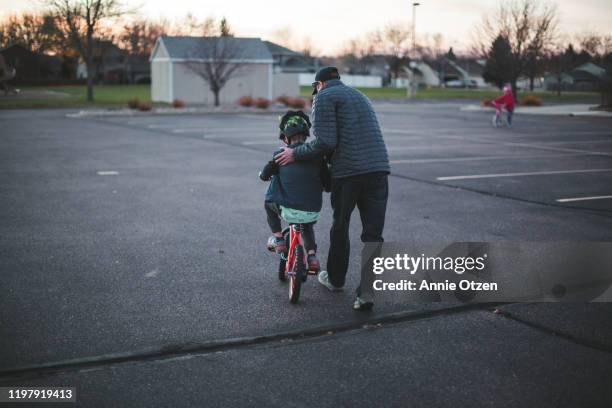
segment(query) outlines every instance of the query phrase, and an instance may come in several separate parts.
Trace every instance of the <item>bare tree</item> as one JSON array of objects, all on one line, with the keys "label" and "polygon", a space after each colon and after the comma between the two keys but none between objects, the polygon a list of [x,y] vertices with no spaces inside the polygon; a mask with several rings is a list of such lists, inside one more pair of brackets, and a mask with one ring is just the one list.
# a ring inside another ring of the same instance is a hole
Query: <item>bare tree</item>
[{"label": "bare tree", "polygon": [[47,14],[36,14],[26,12],[20,15],[13,15],[8,17],[4,22],[0,23],[0,49],[14,44],[18,44],[31,51],[37,53],[43,53],[56,50],[61,42],[61,33],[54,16]]},{"label": "bare tree", "polygon": [[277,29],[270,33],[269,38],[275,43],[288,48],[292,48],[294,41],[294,34],[290,26],[284,26]]},{"label": "bare tree", "polygon": [[307,57],[312,57],[319,54],[319,50],[315,48],[315,47],[310,38],[311,37],[305,36],[307,37],[304,37],[301,43],[297,48],[299,51]]},{"label": "bare tree", "polygon": [[576,66],[577,55],[574,50],[572,45],[570,44],[565,48],[560,44],[555,47],[556,48],[550,50],[547,59],[547,68],[556,80],[556,87],[557,95],[560,96],[563,89],[563,79],[565,74]]},{"label": "bare tree", "polygon": [[603,47],[602,48],[604,39],[603,37],[594,32],[587,32],[579,35],[578,38],[578,42],[580,49],[587,52],[590,56],[594,57],[598,55]]},{"label": "bare tree", "polygon": [[218,26],[217,23],[213,17],[208,17],[202,20],[195,16],[191,13],[187,13],[184,17],[171,22],[167,19],[163,18],[158,22],[164,27],[165,34],[177,36],[213,36],[219,34]]},{"label": "bare tree", "polygon": [[341,61],[348,69],[349,73],[354,74],[368,74],[368,63],[372,56],[375,55],[379,39],[376,33],[352,39],[347,42],[343,52],[341,54]]},{"label": "bare tree", "polygon": [[556,36],[557,18],[557,9],[555,4],[547,3],[537,0],[509,0],[502,3],[496,13],[484,16],[481,24],[477,27],[475,48],[480,51],[480,55],[485,56],[494,40],[500,35],[508,40],[512,54],[512,67],[510,77],[506,79],[511,83],[516,94],[516,82],[521,75],[533,76],[539,71],[535,65],[540,63],[543,53],[553,42]]},{"label": "bare tree", "polygon": [[386,55],[387,63],[391,72],[393,77],[397,79],[405,66],[408,58],[408,52],[410,48],[411,32],[410,27],[405,27],[401,24],[389,24],[381,31],[376,32],[371,35],[373,40],[377,43],[379,49]]},{"label": "bare tree", "polygon": [[157,39],[161,36],[167,33],[167,26],[162,22],[143,19],[137,19],[123,26],[123,30],[119,38],[121,47],[129,52],[130,55],[133,55],[149,57],[155,45]]},{"label": "bare tree", "polygon": [[93,94],[95,38],[101,28],[101,23],[105,20],[115,18],[122,15],[126,12],[119,0],[45,0],[50,10],[62,24],[65,35],[75,49],[86,64],[87,78],[87,101],[93,102]]},{"label": "bare tree", "polygon": [[214,96],[214,102],[215,106],[220,106],[220,92],[230,79],[239,75],[244,67],[243,57],[244,51],[240,45],[240,39],[229,37],[205,37],[198,40],[199,44],[191,51],[191,55],[186,65],[189,69],[205,81]]}]

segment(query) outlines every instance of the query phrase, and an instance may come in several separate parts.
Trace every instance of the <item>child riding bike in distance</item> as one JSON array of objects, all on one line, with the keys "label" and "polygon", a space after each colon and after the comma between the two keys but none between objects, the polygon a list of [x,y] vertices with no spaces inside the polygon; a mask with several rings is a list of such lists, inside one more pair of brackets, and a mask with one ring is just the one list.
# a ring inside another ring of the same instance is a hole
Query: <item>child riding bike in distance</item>
[{"label": "child riding bike in distance", "polygon": [[492,104],[496,110],[495,123],[500,125],[501,119],[502,107],[507,111],[507,123],[508,127],[512,127],[512,121],[513,113],[515,105],[515,101],[511,86],[507,84],[503,88],[503,95],[496,97],[492,102]]},{"label": "child riding bike in distance", "polygon": [[[303,234],[304,245],[307,252],[307,262],[309,271],[319,272],[320,264],[316,256],[316,245],[313,225],[315,224],[322,207],[322,191],[329,191],[330,177],[326,162],[321,157],[312,160],[295,162],[285,166],[279,166],[272,158],[265,166],[259,176],[262,181],[271,181],[265,196],[265,207],[268,223],[273,235],[269,238],[267,248],[271,251],[278,253],[285,253],[288,249],[282,232],[281,219],[282,213],[294,215],[297,211],[306,219],[310,219],[314,221],[304,223]],[[303,111],[290,111],[280,118],[280,133],[279,138],[291,149],[302,145],[310,134],[311,121]],[[282,150],[277,150],[272,156],[277,154]]]}]

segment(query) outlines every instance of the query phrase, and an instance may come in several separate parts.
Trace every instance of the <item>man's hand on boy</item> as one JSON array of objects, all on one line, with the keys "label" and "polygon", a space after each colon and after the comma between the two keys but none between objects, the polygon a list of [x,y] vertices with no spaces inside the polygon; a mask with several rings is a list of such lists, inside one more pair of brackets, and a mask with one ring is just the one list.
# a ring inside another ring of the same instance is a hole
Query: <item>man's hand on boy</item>
[{"label": "man's hand on boy", "polygon": [[295,160],[294,155],[293,149],[285,147],[283,147],[281,152],[274,156],[274,160],[280,165],[283,166],[293,162]]}]

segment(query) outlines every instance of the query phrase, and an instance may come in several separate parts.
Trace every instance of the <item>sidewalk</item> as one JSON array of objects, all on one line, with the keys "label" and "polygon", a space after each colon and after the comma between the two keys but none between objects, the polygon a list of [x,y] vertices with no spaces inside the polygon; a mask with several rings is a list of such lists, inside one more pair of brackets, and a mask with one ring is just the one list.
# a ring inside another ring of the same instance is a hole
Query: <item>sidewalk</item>
[{"label": "sidewalk", "polygon": [[[560,105],[553,105],[538,107],[517,107],[515,110],[515,114],[548,115],[571,116],[582,116],[605,117],[612,117],[612,112],[604,111],[599,111],[589,110],[593,105],[585,104],[562,104]],[[470,105],[462,106],[460,110],[463,111],[473,112],[477,111],[494,112],[493,108],[472,104]]]}]

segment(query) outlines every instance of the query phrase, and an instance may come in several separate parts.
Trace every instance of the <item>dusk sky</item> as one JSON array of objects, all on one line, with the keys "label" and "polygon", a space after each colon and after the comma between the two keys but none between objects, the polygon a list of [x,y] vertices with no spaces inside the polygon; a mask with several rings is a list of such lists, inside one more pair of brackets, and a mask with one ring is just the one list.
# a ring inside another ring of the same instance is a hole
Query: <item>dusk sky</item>
[{"label": "dusk sky", "polygon": [[[390,23],[403,23],[409,26],[412,18],[412,0],[379,0],[375,1],[357,0],[310,0],[302,2],[277,0],[254,1],[236,0],[212,0],[202,1],[180,0],[129,0],[125,3],[131,6],[141,4],[140,13],[153,18],[163,16],[170,18],[181,18],[189,12],[201,18],[226,16],[238,36],[254,36],[274,39],[274,33],[290,26],[295,44],[299,44],[305,37],[309,37],[317,52],[332,53],[340,51],[349,39],[360,36]],[[453,46],[459,50],[467,48],[471,40],[474,25],[480,21],[483,13],[496,9],[502,0],[420,0],[421,5],[417,8],[417,36],[440,33],[444,36],[444,47]],[[561,31],[567,35],[572,35],[592,31],[612,35],[612,0],[591,0],[571,1],[557,1],[560,13]],[[39,0],[0,0],[0,12],[4,15],[21,11],[41,9]]]}]

